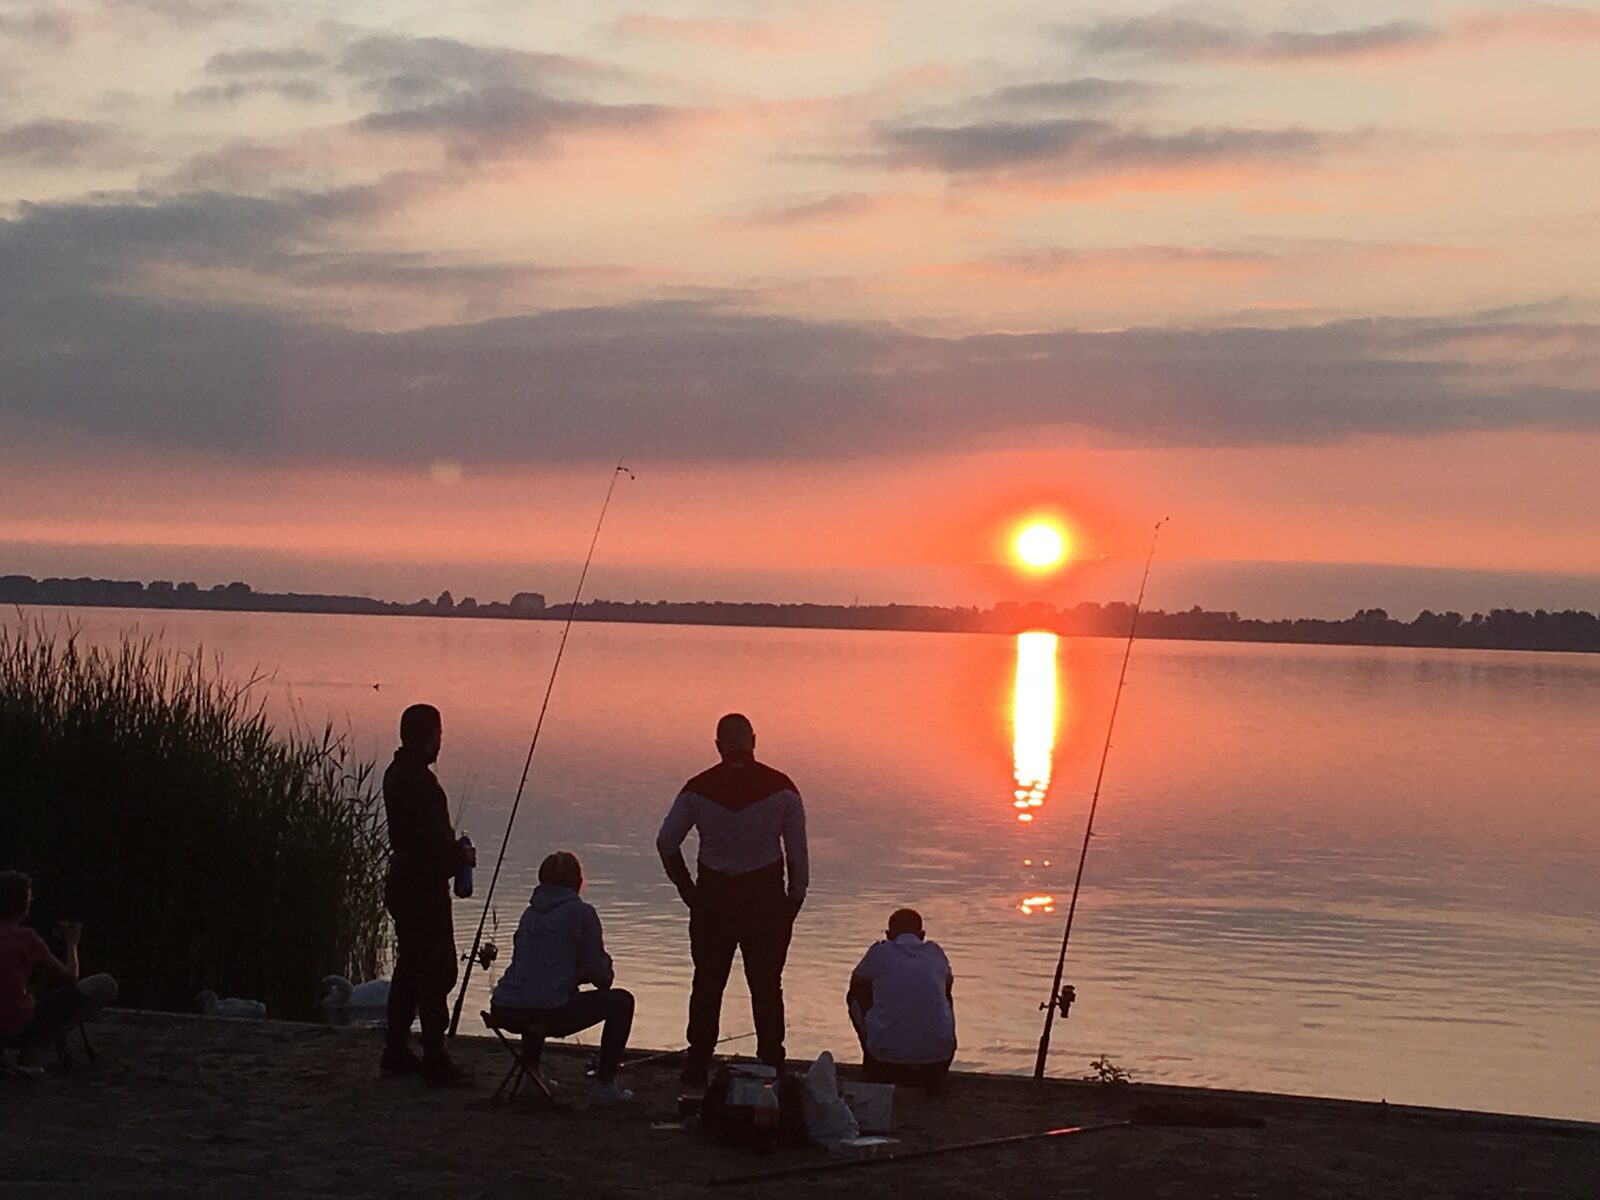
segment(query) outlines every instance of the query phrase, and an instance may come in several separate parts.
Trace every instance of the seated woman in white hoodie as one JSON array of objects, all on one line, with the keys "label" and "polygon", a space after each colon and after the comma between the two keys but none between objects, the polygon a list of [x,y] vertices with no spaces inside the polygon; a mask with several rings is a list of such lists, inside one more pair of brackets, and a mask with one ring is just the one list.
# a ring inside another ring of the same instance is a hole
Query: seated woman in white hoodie
[{"label": "seated woman in white hoodie", "polygon": [[942,948],[925,938],[922,918],[915,910],[902,908],[890,915],[884,941],[872,945],[851,975],[846,1005],[862,1045],[864,1073],[869,1081],[922,1085],[934,1094],[941,1089],[957,1048],[953,1004],[953,972]]},{"label": "seated woman in white hoodie", "polygon": [[[543,1033],[523,1038],[538,1043],[529,1047],[530,1065],[536,1067],[544,1036],[565,1037],[603,1022],[599,1066],[590,1097],[591,1104],[613,1104],[629,1100],[632,1094],[615,1081],[634,1018],[634,998],[630,992],[613,987],[613,962],[604,948],[601,924],[595,909],[578,896],[584,881],[577,856],[562,850],[547,857],[539,868],[539,881],[515,934],[512,961],[493,990],[490,1013],[505,1028],[532,1026]],[[594,984],[594,991],[579,991],[583,983]]]}]

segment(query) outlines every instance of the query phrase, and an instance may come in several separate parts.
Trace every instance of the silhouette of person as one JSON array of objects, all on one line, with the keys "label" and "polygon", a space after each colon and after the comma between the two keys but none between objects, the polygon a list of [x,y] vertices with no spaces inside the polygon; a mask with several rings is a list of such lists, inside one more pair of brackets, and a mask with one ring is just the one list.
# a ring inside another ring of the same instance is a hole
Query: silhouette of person
[{"label": "silhouette of person", "polygon": [[[537,1070],[545,1036],[565,1037],[603,1023],[598,1068],[590,1094],[591,1106],[623,1103],[633,1095],[616,1081],[633,1020],[635,1003],[632,993],[613,986],[615,974],[611,957],[605,950],[601,923],[594,907],[580,897],[584,879],[580,860],[567,850],[550,854],[540,866],[537,886],[516,929],[512,961],[493,990],[491,1014],[504,1029],[537,1027],[537,1034],[523,1033],[524,1043],[533,1042],[524,1057]],[[594,990],[579,990],[583,983],[594,984]]]},{"label": "silhouette of person", "polygon": [[[21,871],[0,871],[0,1036],[22,1048],[25,1072],[36,1071],[29,1061],[36,1048],[60,1038],[116,999],[117,985],[109,974],[81,977],[79,954],[82,926],[75,922],[63,922],[58,930],[65,949],[65,961],[56,958],[42,938],[26,924],[32,901],[32,879]],[[48,986],[37,999],[28,991],[31,978],[36,972]]]},{"label": "silhouette of person", "polygon": [[[432,705],[416,704],[405,709],[400,721],[400,745],[384,775],[383,790],[392,856],[385,889],[385,904],[396,926],[397,954],[388,1002],[386,1046],[380,1063],[383,1071],[400,1074],[420,1071],[429,1083],[450,1083],[463,1075],[445,1050],[449,994],[457,979],[457,957],[451,909],[451,881],[462,865],[476,865],[476,849],[459,844],[452,828],[446,796],[432,769],[442,744],[442,718]],[[409,1026],[420,1017],[423,1056],[419,1063],[409,1044]]]},{"label": "silhouette of person", "polygon": [[[760,1062],[782,1070],[785,1030],[782,975],[796,918],[806,896],[809,874],[804,805],[791,778],[755,759],[755,729],[744,715],[732,712],[717,722],[716,746],[722,761],[688,781],[677,795],[658,833],[657,846],[667,873],[690,911],[690,943],[694,969],[687,1033],[688,1059],[682,1076],[685,1086],[704,1087],[718,1037],[722,999],[736,949],[741,954],[750,994]],[[699,832],[697,876],[689,872],[680,848],[691,830]]]},{"label": "silhouette of person", "polygon": [[917,911],[905,907],[890,914],[884,940],[872,945],[851,974],[846,1003],[862,1047],[864,1074],[870,1082],[918,1084],[935,1093],[942,1087],[957,1048],[953,1002],[953,973],[942,947],[926,939],[922,918]]}]

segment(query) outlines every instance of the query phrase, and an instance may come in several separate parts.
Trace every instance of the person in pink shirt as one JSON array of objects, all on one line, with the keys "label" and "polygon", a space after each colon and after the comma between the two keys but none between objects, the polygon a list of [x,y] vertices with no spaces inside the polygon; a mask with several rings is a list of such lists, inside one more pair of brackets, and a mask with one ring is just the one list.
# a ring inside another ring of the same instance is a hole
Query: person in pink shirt
[{"label": "person in pink shirt", "polygon": [[[110,975],[100,974],[80,979],[78,950],[82,926],[69,922],[60,928],[66,948],[66,962],[57,959],[42,938],[25,924],[32,902],[32,881],[25,873],[0,870],[0,1039],[22,1047],[25,1057],[31,1049],[51,1043],[116,999],[117,985]],[[30,983],[37,973],[45,987],[37,1000],[30,991]]]}]

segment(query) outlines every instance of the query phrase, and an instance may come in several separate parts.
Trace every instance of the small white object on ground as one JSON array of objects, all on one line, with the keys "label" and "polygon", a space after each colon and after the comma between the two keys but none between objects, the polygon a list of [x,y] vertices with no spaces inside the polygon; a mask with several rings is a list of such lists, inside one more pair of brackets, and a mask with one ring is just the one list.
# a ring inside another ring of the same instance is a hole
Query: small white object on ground
[{"label": "small white object on ground", "polygon": [[808,1070],[803,1082],[802,1105],[807,1137],[816,1144],[830,1148],[858,1136],[860,1130],[850,1108],[840,1096],[836,1067],[830,1051],[823,1051]]},{"label": "small white object on ground", "polygon": [[615,1081],[603,1083],[597,1081],[591,1087],[589,1095],[590,1107],[605,1107],[625,1103],[633,1098],[633,1092]]},{"label": "small white object on ground", "polygon": [[851,1081],[843,1083],[841,1090],[843,1098],[853,1115],[861,1133],[888,1133],[892,1128],[892,1110],[895,1085]]},{"label": "small white object on ground", "polygon": [[852,1137],[828,1146],[830,1152],[840,1153],[853,1151],[860,1152],[860,1157],[871,1157],[877,1154],[882,1147],[896,1145],[900,1139],[876,1135]]},{"label": "small white object on ground", "polygon": [[371,1009],[386,1008],[388,1003],[391,981],[384,979],[369,980],[355,985],[347,978],[332,974],[321,981],[327,993],[320,1003],[323,1008],[352,1008]]}]

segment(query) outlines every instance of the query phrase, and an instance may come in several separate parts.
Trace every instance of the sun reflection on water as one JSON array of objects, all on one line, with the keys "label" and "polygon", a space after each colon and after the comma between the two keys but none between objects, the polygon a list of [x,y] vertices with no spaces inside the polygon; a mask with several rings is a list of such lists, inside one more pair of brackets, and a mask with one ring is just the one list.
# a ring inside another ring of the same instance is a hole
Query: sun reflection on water
[{"label": "sun reflection on water", "polygon": [[[1059,713],[1058,636],[1045,631],[1018,634],[1015,685],[1013,704],[1013,804],[1017,821],[1025,827],[1033,823],[1036,815],[1044,806],[1050,789]],[[1022,860],[1030,892],[1017,901],[1017,911],[1025,917],[1054,912],[1054,897],[1039,886],[1044,880],[1032,854]],[[1042,868],[1049,869],[1049,859],[1042,859]]]},{"label": "sun reflection on water", "polygon": [[1014,699],[1013,703],[1014,807],[1019,821],[1031,822],[1034,810],[1043,806],[1050,786],[1058,713],[1057,660],[1058,636],[1047,632],[1027,632],[1018,635]]}]

